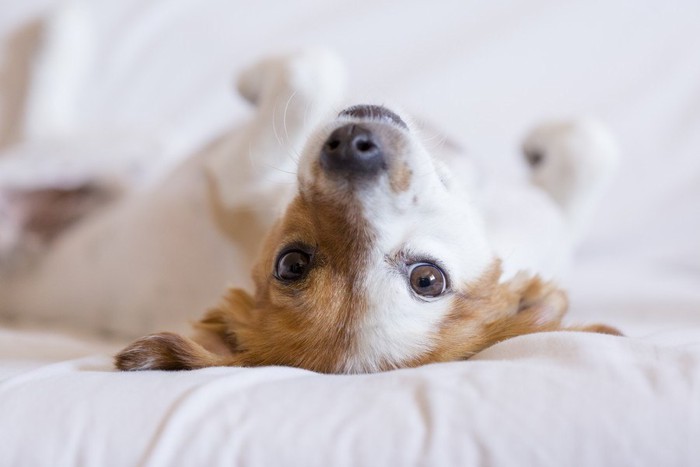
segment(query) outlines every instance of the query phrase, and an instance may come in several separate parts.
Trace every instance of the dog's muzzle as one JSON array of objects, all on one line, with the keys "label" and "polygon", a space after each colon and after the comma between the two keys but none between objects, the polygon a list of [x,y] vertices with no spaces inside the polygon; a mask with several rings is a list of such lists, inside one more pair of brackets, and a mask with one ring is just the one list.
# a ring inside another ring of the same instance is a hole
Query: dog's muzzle
[{"label": "dog's muzzle", "polygon": [[388,126],[398,130],[408,130],[406,123],[397,115],[385,107],[378,105],[357,105],[343,110],[337,117],[348,117],[361,121],[347,124],[333,131],[325,142],[321,151],[320,165],[326,173],[339,175],[348,178],[368,178],[386,171],[388,166],[387,160],[390,155],[391,148],[384,148]]},{"label": "dog's muzzle", "polygon": [[386,170],[387,166],[385,155],[380,141],[369,128],[358,123],[349,123],[334,130],[323,145],[320,158],[321,167],[328,173],[335,173],[350,176],[369,176],[378,174]]}]

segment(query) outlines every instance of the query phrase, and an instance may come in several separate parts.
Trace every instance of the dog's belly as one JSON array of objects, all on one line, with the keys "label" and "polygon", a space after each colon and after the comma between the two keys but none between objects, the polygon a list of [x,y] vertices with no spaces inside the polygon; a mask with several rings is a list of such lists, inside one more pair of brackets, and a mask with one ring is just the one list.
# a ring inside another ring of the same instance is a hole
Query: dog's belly
[{"label": "dog's belly", "polygon": [[481,205],[488,238],[497,256],[502,260],[504,281],[511,278],[519,271],[528,271],[549,280],[563,278],[570,260],[573,247],[570,229],[559,208],[547,193],[529,184],[510,184],[506,187],[491,183],[484,191]]}]

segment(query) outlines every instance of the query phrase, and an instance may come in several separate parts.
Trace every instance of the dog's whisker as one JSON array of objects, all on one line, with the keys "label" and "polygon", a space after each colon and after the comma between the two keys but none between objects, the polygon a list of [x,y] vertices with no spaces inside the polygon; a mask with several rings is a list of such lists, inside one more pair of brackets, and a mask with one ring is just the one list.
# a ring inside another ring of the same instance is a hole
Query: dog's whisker
[{"label": "dog's whisker", "polygon": [[281,168],[271,165],[269,165],[265,164],[264,167],[283,173],[291,175],[296,176],[296,172],[285,170]]},{"label": "dog's whisker", "polygon": [[285,137],[288,144],[289,142],[289,136],[286,121],[290,103],[291,103],[297,92],[296,90],[291,93],[291,94],[286,102],[283,114],[283,126]]},{"label": "dog's whisker", "polygon": [[437,142],[431,145],[424,144],[427,148],[431,150],[435,150],[443,147],[448,139],[444,136],[441,136],[437,141]]},{"label": "dog's whisker", "polygon": [[273,133],[277,142],[279,147],[285,147],[279,135],[276,124],[277,112],[277,102],[273,105],[272,114],[272,125]]},{"label": "dog's whisker", "polygon": [[251,168],[254,168],[255,166],[252,155],[252,142],[249,142],[248,147],[247,156],[247,160]]},{"label": "dog's whisker", "polygon": [[440,138],[444,139],[444,135],[443,135],[439,133],[435,132],[431,135],[427,136],[423,133],[421,139],[424,143],[432,141],[436,139],[440,139]]},{"label": "dog's whisker", "polygon": [[295,167],[298,167],[300,159],[301,159],[301,154],[298,150],[294,148],[290,148],[288,154],[294,163]]},{"label": "dog's whisker", "polygon": [[308,113],[311,101],[307,101],[304,108],[303,117],[303,122],[304,128],[306,128],[308,124]]},{"label": "dog's whisker", "polygon": [[[279,167],[264,163],[259,162],[258,158],[254,157],[253,152],[252,143],[249,143],[247,155],[247,159],[251,167],[256,168],[261,168],[270,169],[292,175],[296,176],[296,171],[292,171],[283,169]],[[294,167],[298,167],[298,160],[295,160],[293,156],[288,152],[286,152],[288,157],[293,161]]]},{"label": "dog's whisker", "polygon": [[248,159],[254,166],[262,168],[269,169],[291,175],[296,176],[296,171],[292,171],[281,168],[270,164],[257,162],[255,164],[253,161],[252,148],[249,147]]}]

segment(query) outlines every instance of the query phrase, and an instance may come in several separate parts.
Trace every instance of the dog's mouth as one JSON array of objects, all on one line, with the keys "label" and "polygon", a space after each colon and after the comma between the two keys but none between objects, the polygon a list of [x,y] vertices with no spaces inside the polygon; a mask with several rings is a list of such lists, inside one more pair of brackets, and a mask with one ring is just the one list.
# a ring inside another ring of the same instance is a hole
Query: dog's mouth
[{"label": "dog's mouth", "polygon": [[408,126],[397,114],[383,106],[375,105],[357,105],[348,108],[339,113],[338,117],[351,117],[360,119],[371,120],[384,121],[392,123],[408,131]]}]

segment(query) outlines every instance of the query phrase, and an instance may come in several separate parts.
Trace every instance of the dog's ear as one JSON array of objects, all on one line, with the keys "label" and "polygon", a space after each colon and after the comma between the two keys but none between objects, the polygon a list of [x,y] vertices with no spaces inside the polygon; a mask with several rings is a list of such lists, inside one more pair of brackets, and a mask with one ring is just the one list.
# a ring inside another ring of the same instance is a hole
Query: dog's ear
[{"label": "dog's ear", "polygon": [[509,290],[511,297],[517,298],[517,309],[514,314],[488,324],[485,331],[493,343],[520,335],[550,331],[578,331],[600,333],[614,335],[623,335],[620,331],[607,325],[599,324],[576,326],[562,326],[562,320],[568,308],[568,299],[566,293],[551,282],[544,281],[538,277],[529,277],[523,274],[518,274],[509,282],[504,284]]},{"label": "dog's ear", "polygon": [[231,355],[241,351],[241,337],[246,335],[254,326],[255,321],[254,312],[254,300],[248,293],[240,289],[230,289],[223,299],[219,306],[208,311],[201,320],[193,324],[195,331],[194,340],[210,351],[220,355]]},{"label": "dog's ear", "polygon": [[177,334],[167,332],[149,335],[137,340],[118,353],[115,358],[115,365],[118,369],[126,371],[135,370],[188,370],[214,366],[237,366],[243,364],[243,354],[240,350],[239,333],[244,333],[253,326],[253,298],[242,290],[231,289],[220,306],[207,312],[201,320],[194,324],[196,334],[192,340]]},{"label": "dog's ear", "polygon": [[502,293],[506,298],[508,313],[498,319],[486,324],[484,333],[492,344],[506,339],[520,335],[561,329],[561,321],[568,308],[568,299],[565,292],[557,287],[553,283],[544,281],[537,276],[531,277],[521,273],[517,275],[510,281],[498,286],[507,289]]},{"label": "dog's ear", "polygon": [[230,360],[214,354],[192,340],[174,333],[164,332],[146,336],[137,340],[118,353],[115,357],[115,366],[122,371],[151,370],[189,370],[213,366],[218,366],[236,364]]},{"label": "dog's ear", "polygon": [[566,294],[551,283],[523,274],[519,274],[508,282],[500,282],[501,272],[500,263],[495,263],[492,269],[475,282],[462,289],[453,302],[452,310],[446,318],[438,335],[438,343],[434,350],[416,363],[418,364],[466,359],[499,342],[519,335],[559,329],[568,304]]},{"label": "dog's ear", "polygon": [[452,312],[448,317],[439,335],[439,344],[430,354],[415,363],[419,364],[466,359],[497,343],[520,335],[551,331],[566,330],[621,334],[616,329],[602,325],[571,327],[564,327],[561,322],[568,308],[568,300],[565,292],[553,283],[522,273],[507,282],[500,282],[501,267],[497,264],[490,273],[486,275],[477,283],[473,284],[456,301]]}]

